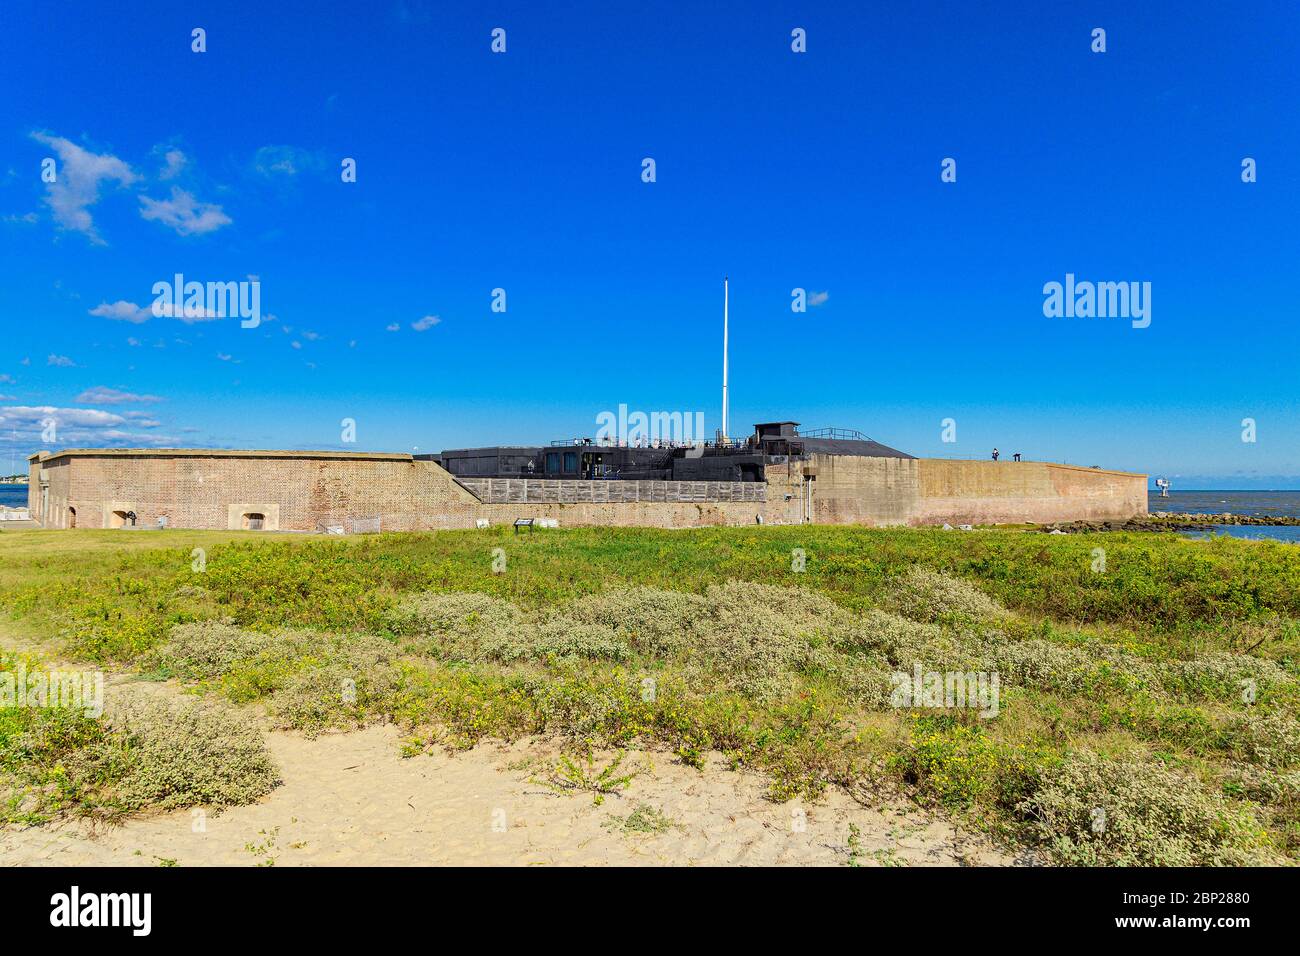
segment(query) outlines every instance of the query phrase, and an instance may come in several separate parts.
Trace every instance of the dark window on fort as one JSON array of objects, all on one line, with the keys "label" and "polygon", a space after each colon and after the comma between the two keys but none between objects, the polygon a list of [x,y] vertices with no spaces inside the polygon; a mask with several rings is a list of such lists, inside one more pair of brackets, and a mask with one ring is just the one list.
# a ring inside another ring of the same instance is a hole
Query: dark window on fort
[{"label": "dark window on fort", "polygon": [[547,474],[555,474],[560,472],[560,452],[548,452],[546,455],[546,465],[545,470]]},{"label": "dark window on fort", "polygon": [[576,452],[564,452],[564,474],[576,473],[578,469],[578,456]]}]

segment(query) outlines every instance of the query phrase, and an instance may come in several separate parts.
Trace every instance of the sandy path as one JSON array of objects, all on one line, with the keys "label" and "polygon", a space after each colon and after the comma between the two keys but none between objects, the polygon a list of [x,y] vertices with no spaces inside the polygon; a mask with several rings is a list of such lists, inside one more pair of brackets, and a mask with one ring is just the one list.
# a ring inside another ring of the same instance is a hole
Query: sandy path
[{"label": "sandy path", "polygon": [[[815,803],[767,801],[764,780],[757,774],[732,771],[716,756],[700,772],[663,753],[630,753],[619,773],[637,772],[627,789],[595,806],[592,793],[558,792],[541,782],[560,761],[554,744],[541,740],[481,745],[470,752],[400,757],[400,731],[387,725],[356,732],[308,739],[296,733],[266,732],[265,739],[280,768],[283,784],[256,804],[217,812],[188,810],[141,816],[113,826],[77,820],[21,830],[0,830],[0,865],[184,865],[409,865],[845,865],[852,859],[861,865],[1007,865],[1018,861],[984,841],[903,805],[868,809],[836,789]],[[181,694],[178,684],[140,682],[121,672],[106,675],[106,706],[120,693]],[[625,823],[640,808],[652,808],[663,830],[649,833]],[[49,652],[39,644],[0,627],[5,646]],[[858,828],[856,849],[849,848],[850,823]]]},{"label": "sandy path", "polygon": [[[948,825],[896,810],[866,810],[844,795],[833,793],[817,804],[774,804],[763,799],[761,779],[714,764],[702,772],[676,764],[666,755],[631,754],[624,765],[642,769],[625,793],[595,806],[591,794],[559,793],[531,780],[553,766],[553,750],[538,742],[482,747],[468,753],[400,758],[396,729],[380,727],[312,740],[285,733],[268,734],[268,744],[280,764],[285,784],[257,804],[206,815],[204,832],[196,832],[191,810],[133,819],[123,825],[94,827],[82,822],[0,833],[0,865],[158,865],[164,859],[183,865],[254,865],[272,858],[275,865],[473,865],[728,864],[831,865],[848,863],[849,822],[860,828],[859,861],[864,865],[1006,864],[1013,861],[979,841],[961,837]],[[620,822],[641,805],[651,805],[673,823],[660,834],[631,832]]]}]

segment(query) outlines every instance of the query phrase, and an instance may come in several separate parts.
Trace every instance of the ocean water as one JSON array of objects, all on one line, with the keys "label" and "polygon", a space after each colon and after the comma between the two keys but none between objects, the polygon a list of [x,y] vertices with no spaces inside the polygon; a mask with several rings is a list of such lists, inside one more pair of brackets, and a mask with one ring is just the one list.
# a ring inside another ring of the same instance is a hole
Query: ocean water
[{"label": "ocean water", "polygon": [[[1300,517],[1300,491],[1171,491],[1168,498],[1159,497],[1158,492],[1151,492],[1148,499],[1148,510],[1202,514],[1228,514]],[[1219,534],[1248,539],[1266,539],[1300,543],[1300,526],[1269,527],[1268,526],[1219,526],[1211,531],[1186,532],[1191,537],[1205,537]]]},{"label": "ocean water", "polygon": [[1244,515],[1267,515],[1293,517],[1300,517],[1300,491],[1176,491],[1171,491],[1168,498],[1161,498],[1156,491],[1150,492],[1148,499],[1148,510],[1152,512],[1160,511],[1205,514],[1221,514],[1226,512]]},{"label": "ocean water", "polygon": [[9,484],[0,484],[0,505],[12,507],[22,507],[28,505],[28,484]]}]

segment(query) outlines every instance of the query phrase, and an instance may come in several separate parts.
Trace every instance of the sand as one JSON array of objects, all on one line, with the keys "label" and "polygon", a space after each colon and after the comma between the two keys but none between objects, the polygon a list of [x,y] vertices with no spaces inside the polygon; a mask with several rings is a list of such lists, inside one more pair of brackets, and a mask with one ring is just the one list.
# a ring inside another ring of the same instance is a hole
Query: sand
[{"label": "sand", "polygon": [[[674,762],[670,755],[630,753],[623,766],[639,771],[623,795],[610,795],[597,807],[590,793],[558,793],[541,781],[555,764],[555,750],[543,740],[483,746],[454,756],[440,753],[401,758],[398,732],[389,726],[309,740],[289,733],[269,733],[266,740],[281,767],[284,783],[258,804],[202,814],[187,810],[132,819],[119,826],[74,822],[0,833],[0,865],[122,865],[239,866],[512,865],[847,865],[916,865],[1009,864],[1013,858],[941,822],[901,807],[866,809],[844,794],[833,792],[817,803],[775,804],[763,798],[764,783],[757,775],[729,770],[716,760],[701,772]],[[647,805],[663,815],[664,833],[647,833],[628,828],[626,818]],[[859,828],[858,850],[851,853],[848,843],[851,822]]]},{"label": "sand", "polygon": [[[553,741],[531,739],[451,754],[440,751],[402,758],[400,732],[393,726],[379,726],[309,740],[298,733],[267,731],[264,738],[281,771],[283,783],[256,804],[219,811],[194,809],[142,815],[115,825],[73,819],[32,828],[0,830],[0,865],[359,866],[478,865],[1002,865],[1025,862],[904,803],[866,807],[836,788],[815,802],[774,803],[765,797],[766,779],[755,773],[731,770],[718,755],[697,771],[667,753],[630,752],[618,772],[635,774],[627,788],[596,803],[592,792],[560,792],[550,783],[562,755]],[[106,707],[120,694],[181,694],[179,684],[139,682],[123,672],[106,674]],[[3,644],[32,651],[40,645],[5,628]],[[596,768],[607,765],[613,754],[597,755]],[[858,831],[850,847],[851,823]]]}]

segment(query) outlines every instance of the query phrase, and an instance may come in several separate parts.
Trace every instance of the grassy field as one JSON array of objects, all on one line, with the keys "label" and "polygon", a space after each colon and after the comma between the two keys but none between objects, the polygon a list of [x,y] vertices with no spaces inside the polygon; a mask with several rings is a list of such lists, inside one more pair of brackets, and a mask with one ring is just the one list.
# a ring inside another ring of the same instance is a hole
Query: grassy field
[{"label": "grassy field", "polygon": [[[1300,853],[1300,550],[1288,545],[1228,539],[1196,542],[1159,534],[1049,535],[1024,531],[757,527],[685,531],[578,529],[514,536],[505,529],[335,539],[214,532],[10,532],[0,535],[0,607],[15,632],[47,641],[50,654],[188,682],[214,703],[262,706],[277,725],[312,733],[390,720],[405,729],[407,753],[532,734],[554,735],[579,755],[632,745],[666,747],[690,764],[714,750],[767,775],[775,801],[842,786],[867,801],[896,793],[1062,863],[1207,865],[1293,862]],[[50,781],[88,753],[81,738],[39,733],[0,711],[0,821],[30,821],[42,812],[181,804],[201,796],[146,787],[147,761],[81,777],[76,791],[59,791]],[[1000,693],[996,717],[969,707],[900,706],[893,675],[996,674]],[[79,726],[82,734],[126,735],[126,751],[157,755],[159,746],[137,728]],[[256,761],[256,754],[218,729],[213,738],[239,761]]]}]

